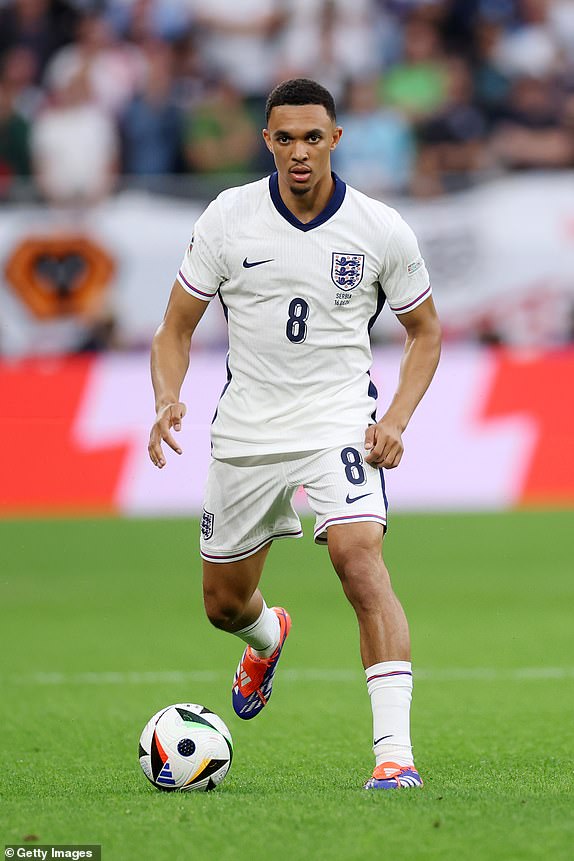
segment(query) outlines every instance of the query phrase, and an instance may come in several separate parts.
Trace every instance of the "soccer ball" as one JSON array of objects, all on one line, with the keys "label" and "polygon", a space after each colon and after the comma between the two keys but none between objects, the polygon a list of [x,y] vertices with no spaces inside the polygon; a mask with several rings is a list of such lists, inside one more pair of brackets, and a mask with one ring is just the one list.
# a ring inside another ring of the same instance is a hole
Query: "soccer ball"
[{"label": "soccer ball", "polygon": [[231,765],[233,754],[233,744],[230,732],[221,718],[202,705],[186,703],[178,703],[160,710],[148,721],[141,735],[139,745],[139,758],[141,767],[145,775],[154,786],[163,791],[208,791],[214,789],[225,777]]}]

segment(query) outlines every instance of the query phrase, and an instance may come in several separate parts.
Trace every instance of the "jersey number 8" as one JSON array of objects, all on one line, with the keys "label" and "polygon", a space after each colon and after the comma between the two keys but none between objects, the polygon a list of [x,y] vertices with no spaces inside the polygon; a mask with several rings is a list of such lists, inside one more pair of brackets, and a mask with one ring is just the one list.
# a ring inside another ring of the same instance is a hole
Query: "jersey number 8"
[{"label": "jersey number 8", "polygon": [[293,343],[300,343],[305,340],[307,332],[306,320],[308,319],[309,311],[309,307],[306,301],[301,298],[297,297],[292,299],[289,305],[289,314],[286,327],[286,337]]}]

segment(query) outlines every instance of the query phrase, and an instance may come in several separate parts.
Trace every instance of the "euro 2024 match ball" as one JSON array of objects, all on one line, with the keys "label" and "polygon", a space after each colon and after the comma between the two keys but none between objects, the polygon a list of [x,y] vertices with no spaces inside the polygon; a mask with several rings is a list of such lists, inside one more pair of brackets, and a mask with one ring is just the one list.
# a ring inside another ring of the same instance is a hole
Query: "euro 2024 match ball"
[{"label": "euro 2024 match ball", "polygon": [[231,765],[233,754],[233,742],[228,728],[220,717],[202,705],[186,703],[178,703],[164,708],[151,717],[144,728],[139,741],[139,758],[141,767],[148,780],[157,788],[164,791],[208,791],[213,789],[224,779]]}]

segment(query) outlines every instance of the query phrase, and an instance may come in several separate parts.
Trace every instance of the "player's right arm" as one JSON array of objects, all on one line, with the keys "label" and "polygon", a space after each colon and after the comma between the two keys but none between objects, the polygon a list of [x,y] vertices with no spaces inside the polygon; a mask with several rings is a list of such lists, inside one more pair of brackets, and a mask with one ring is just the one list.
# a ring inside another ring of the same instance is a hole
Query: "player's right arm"
[{"label": "player's right arm", "polygon": [[151,429],[148,450],[151,461],[159,468],[165,466],[166,461],[162,446],[163,441],[177,453],[181,454],[182,450],[171,434],[171,430],[179,431],[187,407],[179,400],[181,387],[189,364],[189,352],[193,333],[207,307],[208,303],[187,292],[177,280],[173,286],[165,315],[152,341],[151,356],[151,375],[155,397],[156,419]]}]

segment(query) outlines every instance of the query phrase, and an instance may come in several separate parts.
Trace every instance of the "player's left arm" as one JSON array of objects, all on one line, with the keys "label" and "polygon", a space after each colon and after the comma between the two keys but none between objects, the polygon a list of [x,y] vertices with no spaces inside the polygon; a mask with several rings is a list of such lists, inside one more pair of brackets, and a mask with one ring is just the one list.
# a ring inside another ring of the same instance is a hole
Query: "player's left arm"
[{"label": "player's left arm", "polygon": [[431,296],[415,309],[397,316],[406,331],[406,340],[400,367],[399,382],[391,403],[384,415],[377,423],[368,427],[365,436],[366,461],[374,466],[394,468],[400,463],[404,448],[401,435],[432,380],[440,358],[441,342],[441,329],[439,319]]}]

